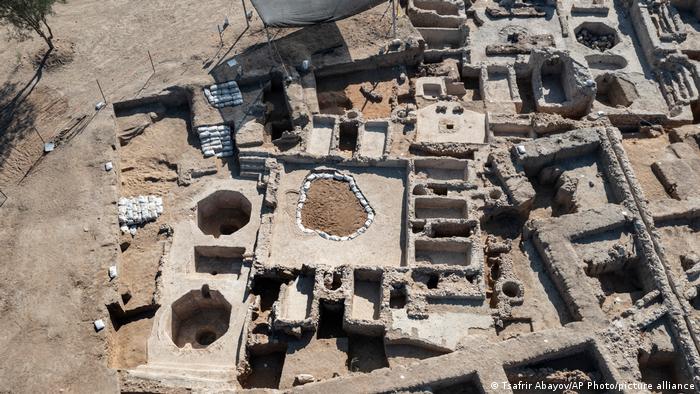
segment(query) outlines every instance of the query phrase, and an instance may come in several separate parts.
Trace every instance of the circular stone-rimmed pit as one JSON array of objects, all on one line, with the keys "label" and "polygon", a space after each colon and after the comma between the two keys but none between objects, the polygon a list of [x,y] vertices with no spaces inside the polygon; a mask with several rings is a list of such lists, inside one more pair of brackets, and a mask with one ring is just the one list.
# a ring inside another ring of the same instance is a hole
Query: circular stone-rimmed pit
[{"label": "circular stone-rimmed pit", "polygon": [[346,241],[354,239],[366,231],[369,226],[373,223],[375,214],[372,208],[352,176],[336,173],[313,173],[304,178],[296,211],[296,224],[305,233],[315,233],[325,239],[335,241]]},{"label": "circular stone-rimmed pit", "polygon": [[524,295],[524,289],[522,284],[520,281],[512,279],[506,279],[496,285],[502,295],[509,299],[511,303],[521,303]]}]

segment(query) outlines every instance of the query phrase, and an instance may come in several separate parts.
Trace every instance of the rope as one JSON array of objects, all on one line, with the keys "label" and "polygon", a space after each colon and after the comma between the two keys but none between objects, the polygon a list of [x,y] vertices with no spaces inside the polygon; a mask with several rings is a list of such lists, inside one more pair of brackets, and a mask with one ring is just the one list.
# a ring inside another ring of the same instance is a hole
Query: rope
[{"label": "rope", "polygon": [[270,34],[267,26],[265,24],[264,28],[266,33],[268,45],[272,51],[276,54],[283,69],[285,74],[285,78],[290,76],[290,75],[282,58],[275,44],[272,42]]}]

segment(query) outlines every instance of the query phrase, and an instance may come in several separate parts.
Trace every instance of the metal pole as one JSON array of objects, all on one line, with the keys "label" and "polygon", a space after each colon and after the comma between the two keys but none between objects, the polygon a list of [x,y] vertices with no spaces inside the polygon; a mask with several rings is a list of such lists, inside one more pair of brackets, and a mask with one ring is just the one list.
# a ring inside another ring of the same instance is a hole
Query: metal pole
[{"label": "metal pole", "polygon": [[396,21],[397,17],[396,6],[396,1],[394,0],[392,0],[392,22],[393,34],[393,38],[396,38],[397,36],[397,32]]},{"label": "metal pole", "polygon": [[251,27],[250,26],[247,9],[245,2],[245,0],[241,0],[242,2],[244,13],[244,17],[246,21],[247,27]]},{"label": "metal pole", "polygon": [[96,80],[98,87],[99,90],[102,96],[103,100],[105,104],[107,103],[107,99],[106,98],[99,82],[100,81],[96,79]]}]

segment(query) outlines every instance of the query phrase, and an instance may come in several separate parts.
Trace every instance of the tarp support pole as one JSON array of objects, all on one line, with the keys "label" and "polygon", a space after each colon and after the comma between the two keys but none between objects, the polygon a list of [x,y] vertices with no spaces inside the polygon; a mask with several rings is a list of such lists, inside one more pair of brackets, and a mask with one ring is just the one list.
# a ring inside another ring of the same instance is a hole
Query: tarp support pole
[{"label": "tarp support pole", "polygon": [[245,1],[246,0],[241,0],[242,2],[244,14],[244,18],[245,18],[248,29],[250,27],[250,23],[246,6]]},{"label": "tarp support pole", "polygon": [[395,0],[391,0],[392,4],[391,3],[392,11],[392,24],[393,34],[393,38],[397,38],[397,28],[396,23],[397,19],[396,2]]},{"label": "tarp support pole", "polygon": [[272,43],[270,34],[267,26],[265,25],[264,24],[264,29],[266,33],[267,41],[271,54],[274,60],[274,55],[278,55],[277,56],[285,74],[285,78],[290,76],[283,59],[277,50],[276,46]]}]

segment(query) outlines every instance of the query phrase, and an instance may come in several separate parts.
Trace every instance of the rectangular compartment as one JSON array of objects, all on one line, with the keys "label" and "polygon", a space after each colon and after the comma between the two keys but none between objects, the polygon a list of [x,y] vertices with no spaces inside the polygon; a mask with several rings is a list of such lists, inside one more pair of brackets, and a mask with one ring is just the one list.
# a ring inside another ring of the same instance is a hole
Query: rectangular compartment
[{"label": "rectangular compartment", "polygon": [[362,320],[375,320],[379,319],[381,300],[381,273],[355,271],[354,280],[354,289],[352,301],[352,311],[351,315],[353,319]]},{"label": "rectangular compartment", "polygon": [[466,200],[443,197],[415,197],[415,215],[416,219],[432,219],[436,218],[457,219],[466,219],[468,214],[467,209],[467,204]]},{"label": "rectangular compartment", "polygon": [[216,246],[195,246],[194,251],[195,272],[200,273],[207,273],[212,275],[227,274],[231,274],[240,275],[242,269],[244,248],[214,247]]},{"label": "rectangular compartment", "polygon": [[434,180],[466,180],[468,173],[468,166],[467,162],[453,159],[417,159],[415,162],[415,173]]},{"label": "rectangular compartment", "polygon": [[313,275],[299,275],[292,283],[284,287],[281,296],[281,318],[288,321],[300,321],[305,319],[310,315],[313,297],[313,290],[315,281]]},{"label": "rectangular compartment", "polygon": [[415,260],[417,264],[426,263],[437,265],[466,266],[470,265],[471,243],[464,241],[447,241],[428,239],[417,239],[415,242]]},{"label": "rectangular compartment", "polygon": [[380,158],[384,153],[389,126],[388,122],[367,122],[364,127],[364,132],[362,142],[361,150],[360,152],[362,156],[373,158]]},{"label": "rectangular compartment", "polygon": [[328,155],[331,147],[332,138],[336,120],[331,117],[327,117],[315,116],[313,119],[313,127],[310,133],[308,142],[307,143],[307,152],[314,155]]}]

